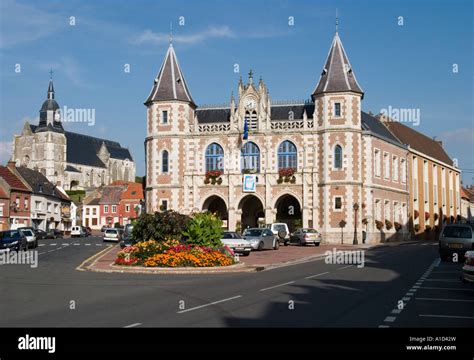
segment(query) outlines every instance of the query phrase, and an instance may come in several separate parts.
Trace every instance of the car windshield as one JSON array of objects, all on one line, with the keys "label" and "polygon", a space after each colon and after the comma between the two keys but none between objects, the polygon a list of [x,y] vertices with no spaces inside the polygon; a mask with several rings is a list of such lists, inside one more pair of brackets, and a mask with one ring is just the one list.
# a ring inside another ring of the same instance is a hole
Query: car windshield
[{"label": "car windshield", "polygon": [[19,231],[15,230],[12,230],[8,231],[0,232],[0,239],[18,238],[20,237],[20,235]]},{"label": "car windshield", "polygon": [[273,229],[277,231],[281,231],[282,230],[286,231],[286,228],[284,224],[277,224],[273,226]]},{"label": "car windshield", "polygon": [[223,238],[224,239],[240,239],[241,237],[238,233],[232,232],[225,232],[224,231],[222,239]]},{"label": "car windshield", "polygon": [[443,232],[443,236],[447,237],[456,238],[470,238],[472,237],[472,233],[470,228],[468,227],[454,226],[449,226],[445,228]]},{"label": "car windshield", "polygon": [[105,233],[106,234],[116,235],[118,232],[118,230],[114,229],[107,229]]},{"label": "car windshield", "polygon": [[318,232],[314,229],[302,229],[300,230],[304,233],[316,233]]},{"label": "car windshield", "polygon": [[27,229],[22,229],[24,230],[21,230],[25,236],[34,236],[33,232],[31,230]]},{"label": "car windshield", "polygon": [[259,229],[249,229],[245,231],[245,235],[248,236],[261,236],[263,230]]}]

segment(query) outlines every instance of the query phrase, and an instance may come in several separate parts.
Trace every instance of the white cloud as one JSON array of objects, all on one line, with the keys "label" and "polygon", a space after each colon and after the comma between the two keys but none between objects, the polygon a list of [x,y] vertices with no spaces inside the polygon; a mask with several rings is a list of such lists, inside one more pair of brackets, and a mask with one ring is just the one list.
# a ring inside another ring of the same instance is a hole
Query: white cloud
[{"label": "white cloud", "polygon": [[[204,30],[190,34],[183,35],[179,34],[173,35],[173,42],[177,43],[192,44],[196,44],[212,38],[233,38],[236,36],[228,26],[211,26]],[[150,43],[151,44],[164,44],[169,42],[169,33],[155,33],[150,30],[146,30],[132,39],[132,43],[139,45]]]},{"label": "white cloud", "polygon": [[0,141],[0,164],[5,164],[10,160],[12,153],[12,141]]},{"label": "white cloud", "polygon": [[13,0],[2,0],[0,3],[0,11],[2,14],[1,20],[0,43],[0,48],[9,48],[21,44],[31,42],[46,37],[67,25],[67,19],[60,16],[43,11],[31,6],[18,3]]},{"label": "white cloud", "polygon": [[63,56],[58,60],[51,62],[43,62],[39,64],[39,68],[43,71],[49,71],[52,67],[53,71],[58,71],[63,75],[74,85],[78,87],[87,88],[91,86],[91,84],[85,81],[84,78],[83,71],[80,64],[76,60],[72,58],[67,56]]}]

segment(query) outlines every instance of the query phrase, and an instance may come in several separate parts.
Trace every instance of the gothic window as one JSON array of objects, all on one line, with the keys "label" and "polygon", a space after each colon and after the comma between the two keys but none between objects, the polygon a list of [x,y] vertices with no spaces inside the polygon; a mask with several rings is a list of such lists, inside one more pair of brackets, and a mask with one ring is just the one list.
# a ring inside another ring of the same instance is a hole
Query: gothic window
[{"label": "gothic window", "polygon": [[241,153],[241,166],[242,172],[248,171],[259,172],[260,170],[260,151],[258,147],[255,143],[251,142],[247,142],[246,144],[242,146]]},{"label": "gothic window", "polygon": [[162,155],[162,163],[161,165],[162,169],[162,173],[168,173],[169,169],[169,155],[167,150],[163,150]]},{"label": "gothic window", "polygon": [[342,148],[340,145],[336,145],[334,149],[334,168],[338,169],[342,169],[342,157],[343,159],[342,152]]},{"label": "gothic window", "polygon": [[212,143],[207,147],[205,155],[205,160],[206,172],[208,171],[219,170],[223,171],[224,170],[224,166],[223,162],[224,154],[223,148],[218,144],[216,143]]},{"label": "gothic window", "polygon": [[256,111],[252,111],[251,113],[248,111],[246,111],[245,116],[245,120],[248,124],[250,132],[251,131],[257,131],[258,129],[258,122],[257,115]]},{"label": "gothic window", "polygon": [[297,169],[297,153],[296,146],[292,142],[287,140],[281,143],[278,148],[278,169],[286,168],[290,168]]}]

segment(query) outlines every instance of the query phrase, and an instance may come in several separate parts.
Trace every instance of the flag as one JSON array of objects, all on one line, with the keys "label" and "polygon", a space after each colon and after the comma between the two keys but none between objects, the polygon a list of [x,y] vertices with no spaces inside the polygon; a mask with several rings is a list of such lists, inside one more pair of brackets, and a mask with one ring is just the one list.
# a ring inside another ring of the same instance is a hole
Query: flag
[{"label": "flag", "polygon": [[249,129],[248,123],[246,118],[245,120],[244,127],[243,140],[247,140],[248,139]]}]

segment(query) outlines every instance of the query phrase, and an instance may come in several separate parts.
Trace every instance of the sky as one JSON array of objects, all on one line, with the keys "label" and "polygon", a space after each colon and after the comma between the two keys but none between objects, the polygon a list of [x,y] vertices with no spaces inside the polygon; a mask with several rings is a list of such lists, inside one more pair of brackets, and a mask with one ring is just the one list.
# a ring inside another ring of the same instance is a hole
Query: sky
[{"label": "sky", "polygon": [[[143,104],[150,91],[169,44],[170,23],[173,30],[173,44],[192,95],[198,106],[229,102],[232,91],[236,94],[239,76],[247,79],[249,69],[253,70],[255,79],[263,78],[273,100],[301,100],[309,98],[319,79],[335,30],[336,8],[339,20],[339,33],[358,81],[365,93],[361,109],[378,113],[383,109],[419,109],[420,121],[406,124],[427,135],[442,141],[449,155],[458,160],[465,184],[474,183],[473,50],[473,2],[469,0],[345,1],[285,0],[179,1],[72,0],[65,2],[58,0],[30,1],[0,0],[0,163],[5,163],[11,156],[13,134],[20,134],[25,121],[37,124],[41,105],[46,98],[49,76],[52,68],[57,101],[61,108],[95,109],[95,123],[64,123],[65,129],[118,141],[130,149],[137,166],[137,175],[144,175],[144,141],[146,134],[146,109]],[[241,72],[234,72],[237,63]]]}]

